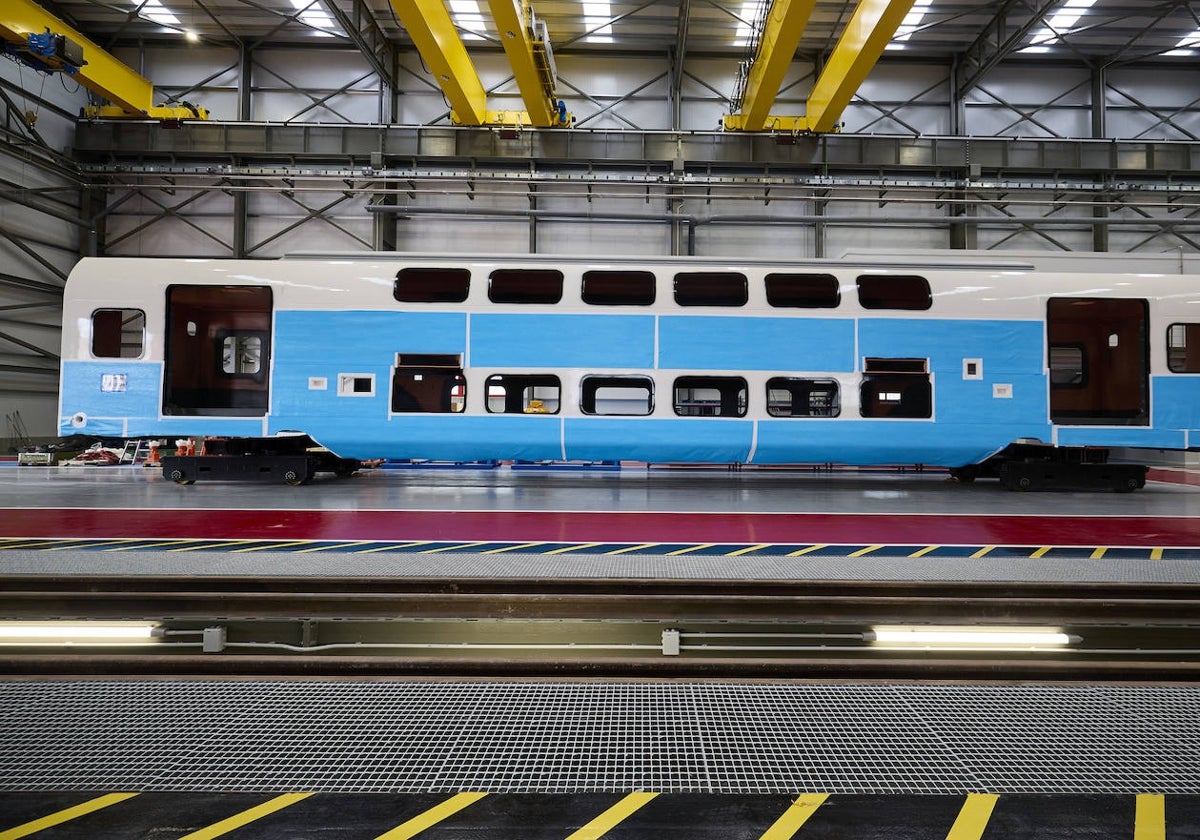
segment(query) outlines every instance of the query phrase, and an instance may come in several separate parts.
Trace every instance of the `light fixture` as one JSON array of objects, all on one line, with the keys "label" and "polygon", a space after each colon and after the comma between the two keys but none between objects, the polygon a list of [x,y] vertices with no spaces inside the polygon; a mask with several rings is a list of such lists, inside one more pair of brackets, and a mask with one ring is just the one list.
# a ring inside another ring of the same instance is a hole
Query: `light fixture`
[{"label": "light fixture", "polygon": [[32,622],[0,621],[0,646],[50,646],[154,644],[163,634],[161,626],[155,622],[101,621],[36,621]]},{"label": "light fixture", "polygon": [[1056,649],[1079,643],[1082,637],[1065,633],[1061,628],[1037,627],[1025,627],[933,626],[877,626],[865,634],[865,640],[880,646],[895,649],[938,649],[1003,650]]},{"label": "light fixture", "polygon": [[194,31],[190,29],[184,31],[186,41],[193,43],[199,42],[200,39],[198,34]]}]

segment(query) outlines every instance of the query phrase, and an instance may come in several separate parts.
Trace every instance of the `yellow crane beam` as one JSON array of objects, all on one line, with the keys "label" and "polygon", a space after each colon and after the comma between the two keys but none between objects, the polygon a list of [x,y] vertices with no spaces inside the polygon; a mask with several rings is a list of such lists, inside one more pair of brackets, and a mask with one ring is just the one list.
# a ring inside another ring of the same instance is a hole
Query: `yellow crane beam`
[{"label": "yellow crane beam", "polygon": [[560,124],[554,89],[555,83],[548,43],[533,30],[533,19],[529,5],[525,0],[487,0],[532,125],[536,127],[548,127]]},{"label": "yellow crane beam", "polygon": [[836,128],[838,120],[853,96],[877,62],[912,6],[915,0],[860,0],[848,24],[809,95],[805,122],[808,131],[829,132]]},{"label": "yellow crane beam", "polygon": [[769,112],[778,94],[817,0],[774,0],[768,13],[757,53],[748,75],[742,106],[738,114],[726,116],[725,123],[726,129],[758,131],[768,128]]},{"label": "yellow crane beam", "polygon": [[446,7],[443,0],[390,0],[392,7],[451,105],[451,120],[458,124],[478,126],[484,124],[488,117],[486,106],[486,92]]}]

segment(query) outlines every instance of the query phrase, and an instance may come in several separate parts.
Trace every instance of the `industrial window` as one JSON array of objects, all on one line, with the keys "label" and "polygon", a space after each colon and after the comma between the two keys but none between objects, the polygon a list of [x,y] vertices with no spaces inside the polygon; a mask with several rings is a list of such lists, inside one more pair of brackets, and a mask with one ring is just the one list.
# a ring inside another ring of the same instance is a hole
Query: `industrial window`
[{"label": "industrial window", "polygon": [[395,300],[402,302],[431,303],[459,303],[465,301],[468,295],[470,280],[470,270],[462,268],[423,268],[413,267],[401,269],[397,274],[393,292]]},{"label": "industrial window", "polygon": [[582,280],[582,298],[585,303],[595,305],[630,305],[645,306],[653,304],[656,298],[655,275],[647,271],[619,270],[594,270],[584,272]]},{"label": "industrial window", "polygon": [[681,306],[744,306],[748,299],[748,288],[746,275],[735,272],[687,272],[674,275],[674,295],[676,303]]},{"label": "industrial window", "polygon": [[811,379],[788,377],[775,377],[767,381],[767,411],[770,416],[779,417],[837,417],[840,413],[840,401],[838,383],[831,379]]},{"label": "industrial window", "polygon": [[561,271],[550,269],[497,269],[489,275],[489,300],[495,303],[526,304],[553,304],[561,301],[563,290],[563,275]]},{"label": "industrial window", "polygon": [[462,367],[461,356],[456,354],[397,354],[392,382],[391,409],[392,413],[461,413],[465,410],[466,382]]},{"label": "industrial window", "polygon": [[490,413],[535,414],[558,414],[560,407],[561,384],[557,376],[545,374],[504,374],[490,376],[486,381],[486,409]]},{"label": "industrial window", "polygon": [[740,377],[684,376],[676,379],[674,383],[674,411],[678,416],[726,417],[743,417],[747,411],[747,381]]},{"label": "industrial window", "polygon": [[651,414],[653,410],[653,382],[648,377],[636,376],[589,376],[584,378],[581,384],[581,411],[588,415],[609,415],[642,416]]},{"label": "industrial window", "polygon": [[227,376],[234,376],[260,378],[265,375],[264,352],[267,335],[260,331],[218,331],[217,336],[221,355],[220,364],[220,371]]},{"label": "industrial window", "polygon": [[857,279],[859,300],[862,307],[868,309],[925,310],[930,309],[932,301],[930,287],[926,278],[913,275],[860,275]]},{"label": "industrial window", "polygon": [[1200,373],[1200,323],[1175,323],[1168,328],[1168,366],[1170,371],[1177,373]]},{"label": "industrial window", "polygon": [[92,355],[101,358],[138,358],[142,356],[144,345],[145,319],[144,311],[137,309],[99,309],[92,314]]},{"label": "industrial window", "polygon": [[1049,346],[1049,372],[1051,386],[1055,388],[1086,388],[1088,383],[1086,350],[1083,344],[1054,344]]},{"label": "industrial window", "polygon": [[932,392],[927,359],[895,358],[866,358],[860,392],[860,412],[862,417],[881,418],[930,418],[932,414]]},{"label": "industrial window", "polygon": [[840,301],[839,283],[835,276],[827,274],[793,274],[773,273],[767,275],[765,279],[766,294],[769,305],[773,307],[806,308],[836,308]]}]

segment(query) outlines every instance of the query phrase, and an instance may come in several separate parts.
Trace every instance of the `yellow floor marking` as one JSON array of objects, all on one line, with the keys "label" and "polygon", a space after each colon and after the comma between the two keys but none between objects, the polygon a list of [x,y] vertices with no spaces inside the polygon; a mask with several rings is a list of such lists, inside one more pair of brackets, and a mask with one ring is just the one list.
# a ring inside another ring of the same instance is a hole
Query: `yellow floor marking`
[{"label": "yellow floor marking", "polygon": [[534,547],[540,545],[544,545],[545,541],[538,541],[519,544],[515,544],[494,549],[487,550],[479,553],[482,554],[497,554],[515,550]]},{"label": "yellow floor marking", "polygon": [[800,550],[790,553],[784,556],[790,557],[801,556],[822,549],[827,548],[829,544],[821,544],[817,545],[812,545]]},{"label": "yellow floor marking", "polygon": [[438,553],[455,549],[463,549],[481,545],[487,544],[487,541],[478,541],[472,542],[457,543],[419,552],[421,554],[429,554]]},{"label": "yellow floor marking", "polygon": [[247,548],[235,549],[232,553],[246,553],[267,550],[273,548],[283,548],[311,544],[314,540],[296,540],[298,541],[280,542],[276,542],[261,546],[255,546]]},{"label": "yellow floor marking", "polygon": [[818,807],[827,799],[828,794],[805,793],[800,795],[784,814],[761,836],[760,840],[790,840],[815,812]]},{"label": "yellow floor marking", "polygon": [[1037,559],[1042,557],[1053,548],[1050,546],[1046,546],[1038,549],[1033,552],[1030,556],[1031,559]]},{"label": "yellow floor marking", "polygon": [[[373,543],[377,541],[368,541],[364,540],[354,541],[335,541],[328,545],[316,546],[306,549],[302,549],[294,553],[309,553],[330,550],[336,548],[343,548],[358,545],[365,545]],[[322,540],[316,540],[318,543]]]},{"label": "yellow floor marking", "polygon": [[[414,541],[403,543],[391,543],[373,548],[351,552],[356,555],[382,552],[397,549],[408,548],[428,544],[429,541]],[[355,543],[361,545],[370,544],[371,540],[366,542],[361,542]]]},{"label": "yellow floor marking", "polygon": [[442,803],[422,813],[380,836],[375,840],[406,840],[415,836],[430,827],[444,820],[486,796],[488,794],[475,792],[464,792],[456,795]]},{"label": "yellow floor marking", "polygon": [[643,544],[631,546],[603,553],[606,555],[615,555],[643,549],[651,548],[662,544],[660,543],[647,543]]},{"label": "yellow floor marking", "polygon": [[312,793],[290,793],[278,796],[268,801],[199,830],[182,836],[178,840],[209,840],[226,834],[248,824],[292,805],[312,795]]},{"label": "yellow floor marking", "polygon": [[954,823],[946,837],[946,840],[979,840],[985,829],[998,799],[998,795],[992,794],[968,794],[964,803]]},{"label": "yellow floor marking", "polygon": [[545,555],[552,555],[561,554],[573,551],[594,547],[601,545],[601,543],[592,542],[590,543],[584,543],[565,547],[545,552]]},{"label": "yellow floor marking", "polygon": [[705,548],[711,547],[716,544],[710,543],[706,543],[704,544],[697,544],[673,551],[667,552],[665,556],[676,556],[685,554]]},{"label": "yellow floor marking", "polygon": [[259,540],[243,540],[230,540],[210,542],[205,542],[199,545],[182,547],[173,549],[167,549],[171,553],[178,553],[198,550],[224,548],[237,545],[245,545],[260,542]]},{"label": "yellow floor marking", "polygon": [[658,793],[636,792],[629,794],[613,806],[567,837],[566,840],[596,840],[655,798]]},{"label": "yellow floor marking", "polygon": [[0,831],[0,840],[16,840],[58,825],[137,796],[137,793],[112,793],[95,798],[74,806],[4,831]]},{"label": "yellow floor marking", "polygon": [[980,558],[985,556],[997,547],[993,545],[994,546],[984,546],[969,556],[971,559]]},{"label": "yellow floor marking", "polygon": [[1097,547],[1091,554],[1089,558],[1095,560],[1102,559],[1107,551],[1107,547]]},{"label": "yellow floor marking", "polygon": [[154,548],[193,542],[189,539],[173,539],[164,541],[154,542],[147,543],[143,541],[138,541],[133,545],[107,549],[101,551],[125,551],[134,548]]},{"label": "yellow floor marking", "polygon": [[910,558],[914,558],[921,557],[941,547],[937,545],[929,545],[907,556]]},{"label": "yellow floor marking", "polygon": [[1134,840],[1164,840],[1166,835],[1165,828],[1165,800],[1163,794],[1137,794],[1136,799]]},{"label": "yellow floor marking", "polygon": [[3,546],[4,549],[19,548],[30,548],[45,545],[52,545],[60,541],[56,539],[37,539],[33,540],[26,540],[15,544],[9,543]]},{"label": "yellow floor marking", "polygon": [[1163,555],[1163,548],[1152,548],[1150,555],[1150,560],[1161,560]]},{"label": "yellow floor marking", "polygon": [[770,546],[770,544],[757,544],[746,547],[730,552],[725,555],[730,557],[739,556],[766,548]]},{"label": "yellow floor marking", "polygon": [[860,557],[884,547],[883,545],[872,545],[858,550],[847,555],[849,557]]}]

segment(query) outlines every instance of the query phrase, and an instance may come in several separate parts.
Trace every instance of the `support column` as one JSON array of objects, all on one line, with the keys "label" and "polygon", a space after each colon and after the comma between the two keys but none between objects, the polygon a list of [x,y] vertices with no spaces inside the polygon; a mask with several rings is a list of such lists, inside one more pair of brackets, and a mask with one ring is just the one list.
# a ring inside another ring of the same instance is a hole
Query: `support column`
[{"label": "support column", "polygon": [[1092,137],[1096,139],[1104,139],[1107,135],[1106,102],[1107,83],[1106,78],[1106,69],[1102,66],[1098,66],[1093,69],[1091,77],[1091,123]]},{"label": "support column", "polygon": [[247,251],[248,207],[248,192],[236,190],[232,192],[233,204],[233,211],[232,218],[233,230],[232,242],[233,258],[242,259],[246,257]]},{"label": "support column", "polygon": [[252,117],[252,101],[251,97],[253,69],[253,61],[252,48],[243,42],[239,48],[238,83],[237,87],[238,101],[238,121],[250,121]]},{"label": "support column", "polygon": [[[390,252],[398,250],[397,243],[397,230],[399,215],[394,212],[377,212],[371,214],[373,219],[372,246],[373,250]],[[380,196],[374,203],[382,206],[395,207],[398,203],[398,196],[394,193],[387,193]]]},{"label": "support column", "polygon": [[107,205],[107,191],[101,188],[83,187],[80,191],[80,217],[91,222],[90,226],[79,230],[79,253],[81,257],[90,257],[101,256],[105,249],[107,216],[104,212]]}]

